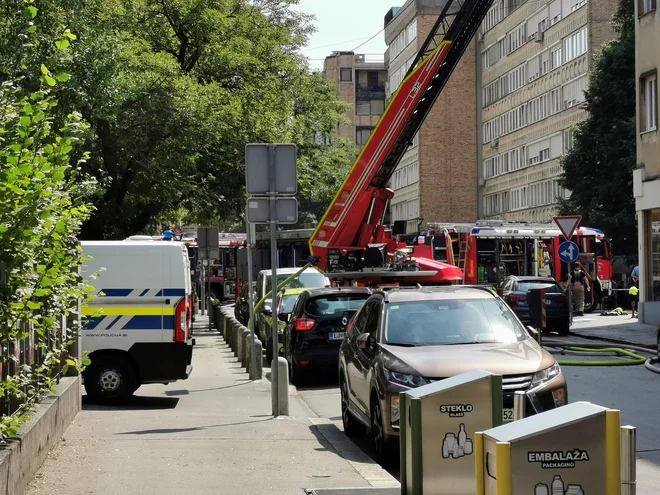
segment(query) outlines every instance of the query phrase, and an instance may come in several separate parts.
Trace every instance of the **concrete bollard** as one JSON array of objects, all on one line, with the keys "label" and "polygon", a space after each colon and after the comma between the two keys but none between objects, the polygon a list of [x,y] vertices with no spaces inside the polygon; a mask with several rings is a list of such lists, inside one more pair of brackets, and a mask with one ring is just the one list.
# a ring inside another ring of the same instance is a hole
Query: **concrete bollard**
[{"label": "concrete bollard", "polygon": [[[277,366],[278,374],[278,385],[279,407],[279,412],[277,409],[277,404],[272,404],[273,408],[273,411],[277,411],[280,416],[289,416],[289,406],[288,395],[289,380],[288,361],[283,357],[276,357],[271,364],[271,371],[273,366]],[[273,402],[275,402],[275,396],[273,395]],[[272,374],[271,379],[272,381]]]},{"label": "concrete bollard", "polygon": [[224,337],[225,343],[229,346],[231,345],[232,329],[231,322],[228,316],[226,315],[225,314],[224,321]]},{"label": "concrete bollard", "polygon": [[239,323],[238,331],[237,329],[236,350],[236,357],[238,358],[238,362],[242,365],[243,348],[244,343],[243,336],[243,328]]},{"label": "concrete bollard", "polygon": [[241,360],[242,366],[248,370],[248,357],[251,352],[251,336],[250,332],[247,328],[243,327],[242,335],[242,339],[243,343],[242,345]]},{"label": "concrete bollard", "polygon": [[236,320],[232,318],[232,348],[235,357],[239,357],[238,350],[238,343],[240,335],[240,324]]},{"label": "concrete bollard", "polygon": [[225,313],[223,311],[223,324],[222,333],[226,343],[228,343],[229,342],[230,324],[229,316]]},{"label": "concrete bollard", "polygon": [[263,353],[262,349],[263,343],[255,336],[255,340],[251,344],[254,349],[254,351],[256,358],[256,365],[253,371],[251,363],[251,353],[248,354],[248,367],[249,375],[250,379],[254,381],[262,379],[263,375]]}]

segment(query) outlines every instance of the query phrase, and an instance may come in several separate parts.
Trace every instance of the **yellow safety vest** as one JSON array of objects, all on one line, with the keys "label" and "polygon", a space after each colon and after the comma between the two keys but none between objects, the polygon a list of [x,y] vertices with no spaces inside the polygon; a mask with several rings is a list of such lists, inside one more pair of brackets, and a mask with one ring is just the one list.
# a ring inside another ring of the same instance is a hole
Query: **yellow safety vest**
[{"label": "yellow safety vest", "polygon": [[639,289],[636,287],[634,286],[629,288],[629,295],[636,296],[638,295]]}]

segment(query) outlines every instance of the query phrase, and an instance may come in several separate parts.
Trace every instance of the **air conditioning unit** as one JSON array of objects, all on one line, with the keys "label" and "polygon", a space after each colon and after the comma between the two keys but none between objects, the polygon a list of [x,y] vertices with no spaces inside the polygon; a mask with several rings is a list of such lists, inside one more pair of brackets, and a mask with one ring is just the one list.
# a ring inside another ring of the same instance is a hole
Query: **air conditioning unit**
[{"label": "air conditioning unit", "polygon": [[493,139],[490,143],[491,148],[498,148],[499,144],[499,139],[497,138],[495,139]]},{"label": "air conditioning unit", "polygon": [[482,178],[478,180],[478,185],[482,187],[485,185],[485,179]]},{"label": "air conditioning unit", "polygon": [[583,109],[587,109],[588,105],[589,104],[585,101],[583,102],[581,102],[578,106],[578,108]]}]

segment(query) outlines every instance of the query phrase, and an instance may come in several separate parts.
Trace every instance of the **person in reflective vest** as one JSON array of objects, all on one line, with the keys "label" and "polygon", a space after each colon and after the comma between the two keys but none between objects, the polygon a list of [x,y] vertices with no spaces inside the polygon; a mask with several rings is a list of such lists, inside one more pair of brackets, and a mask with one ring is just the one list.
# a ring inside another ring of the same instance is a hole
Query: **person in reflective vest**
[{"label": "person in reflective vest", "polygon": [[634,317],[638,316],[638,312],[636,312],[636,309],[638,301],[638,296],[639,290],[636,286],[635,282],[629,289],[629,296],[631,304],[632,311],[632,315],[631,318],[636,318]]}]

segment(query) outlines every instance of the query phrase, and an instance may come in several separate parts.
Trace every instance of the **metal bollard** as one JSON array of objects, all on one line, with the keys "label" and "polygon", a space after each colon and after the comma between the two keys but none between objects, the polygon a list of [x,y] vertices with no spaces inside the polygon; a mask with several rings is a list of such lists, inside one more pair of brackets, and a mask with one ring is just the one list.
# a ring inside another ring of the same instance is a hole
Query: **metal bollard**
[{"label": "metal bollard", "polygon": [[251,336],[250,332],[247,328],[243,327],[242,333],[241,340],[242,338],[241,354],[240,359],[242,366],[248,370],[248,357],[251,352],[251,348],[250,344],[251,344],[250,338]]},{"label": "metal bollard", "polygon": [[514,391],[513,414],[513,420],[516,421],[525,418],[526,394],[524,391]]},{"label": "metal bollard", "polygon": [[636,495],[636,428],[632,426],[621,426],[621,480],[622,484],[621,491],[621,495]]},{"label": "metal bollard", "polygon": [[[277,404],[273,403],[273,410],[277,412],[277,415],[285,416],[289,416],[289,407],[288,394],[289,380],[288,361],[283,357],[276,357],[271,364],[271,371],[273,366],[278,366],[278,383],[279,411],[277,408]],[[273,402],[275,402],[275,396],[273,396]]]},{"label": "metal bollard", "polygon": [[[256,358],[256,362],[253,367],[250,359],[249,367],[250,379],[254,381],[262,379],[263,373],[263,358],[262,343],[255,335],[255,340],[251,344],[254,349]],[[252,353],[248,353],[249,357]]]}]

